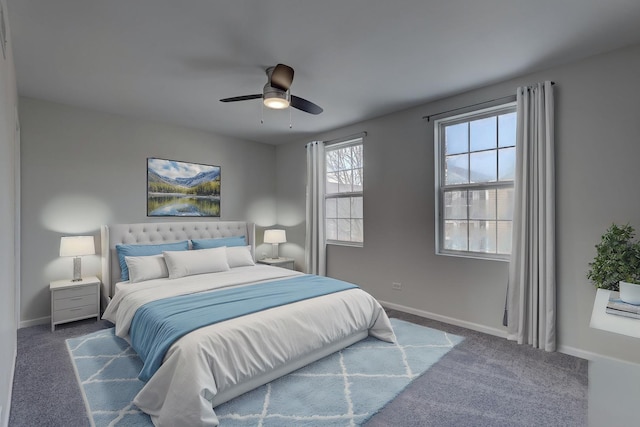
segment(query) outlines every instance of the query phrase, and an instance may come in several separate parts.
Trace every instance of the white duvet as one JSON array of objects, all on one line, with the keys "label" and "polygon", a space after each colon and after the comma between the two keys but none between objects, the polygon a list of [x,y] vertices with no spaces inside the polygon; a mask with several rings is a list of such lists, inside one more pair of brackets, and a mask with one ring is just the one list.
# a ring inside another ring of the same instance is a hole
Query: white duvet
[{"label": "white duvet", "polygon": [[[166,354],[162,365],[134,399],[134,403],[151,417],[156,426],[218,426],[218,421],[212,406],[224,402],[226,394],[232,397],[242,384],[253,384],[252,379],[276,371],[286,372],[287,365],[298,364],[328,347],[364,331],[381,340],[392,342],[395,338],[387,315],[375,299],[360,289],[351,289],[271,309],[204,327],[186,335],[174,343]],[[229,271],[174,279],[159,279],[134,284],[122,283],[117,285],[116,292],[102,317],[116,324],[116,335],[128,339],[129,327],[137,309],[148,302],[167,297],[225,287],[297,276],[302,273],[275,267],[257,265],[250,267],[235,268]]]}]

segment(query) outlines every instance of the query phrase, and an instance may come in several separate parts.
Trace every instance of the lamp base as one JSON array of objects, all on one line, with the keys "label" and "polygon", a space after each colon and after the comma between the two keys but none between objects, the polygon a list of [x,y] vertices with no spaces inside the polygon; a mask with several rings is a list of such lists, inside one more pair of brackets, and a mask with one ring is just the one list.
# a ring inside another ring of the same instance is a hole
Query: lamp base
[{"label": "lamp base", "polygon": [[274,243],[273,245],[272,243],[272,257],[273,259],[277,259],[279,258],[278,251],[278,243]]},{"label": "lamp base", "polygon": [[73,271],[73,277],[72,282],[82,281],[81,270],[81,258],[79,257],[74,257],[73,262],[74,260]]}]

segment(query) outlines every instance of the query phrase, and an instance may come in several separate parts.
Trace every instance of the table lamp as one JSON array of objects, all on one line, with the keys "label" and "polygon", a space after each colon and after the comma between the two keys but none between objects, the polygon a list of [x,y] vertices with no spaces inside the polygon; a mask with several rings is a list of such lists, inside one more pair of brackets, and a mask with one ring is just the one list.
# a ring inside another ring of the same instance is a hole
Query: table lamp
[{"label": "table lamp", "polygon": [[81,256],[95,254],[95,245],[93,236],[70,236],[68,237],[62,237],[60,245],[60,256],[70,256],[74,257],[73,281],[82,281],[81,268]]},{"label": "table lamp", "polygon": [[273,229],[269,230],[265,230],[264,235],[264,243],[272,243],[272,258],[276,259],[279,258],[278,251],[278,244],[286,242],[286,230]]}]

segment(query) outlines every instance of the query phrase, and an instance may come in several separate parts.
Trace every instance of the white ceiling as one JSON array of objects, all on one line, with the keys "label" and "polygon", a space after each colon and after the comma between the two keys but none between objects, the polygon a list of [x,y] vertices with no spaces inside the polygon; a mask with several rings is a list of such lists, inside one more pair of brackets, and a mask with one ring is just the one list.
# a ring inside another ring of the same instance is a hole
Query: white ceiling
[{"label": "white ceiling", "polygon": [[[180,125],[271,144],[287,142],[509,78],[640,42],[640,0],[289,0],[8,0],[8,11],[20,95],[64,103],[81,107]],[[289,112],[264,109],[264,124],[260,124],[261,100],[224,104],[218,99],[260,92],[266,81],[265,68],[282,62],[296,69],[291,92],[325,108],[319,117],[292,109],[293,128],[289,130]]]}]

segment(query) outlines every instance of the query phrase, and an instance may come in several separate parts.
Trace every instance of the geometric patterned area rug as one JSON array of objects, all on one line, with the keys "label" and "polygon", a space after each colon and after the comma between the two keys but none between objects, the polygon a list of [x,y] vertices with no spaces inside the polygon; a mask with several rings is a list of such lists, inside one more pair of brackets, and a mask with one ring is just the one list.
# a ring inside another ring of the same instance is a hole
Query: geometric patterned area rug
[{"label": "geometric patterned area rug", "polygon": [[[416,378],[422,374],[464,338],[397,319],[390,319],[398,342],[391,344],[369,337],[344,349],[234,399],[215,408],[221,427],[237,427],[260,426],[266,427],[307,426],[321,427],[336,426],[357,426],[362,424],[392,400]],[[113,328],[66,340],[67,345],[83,394],[92,426],[152,426],[151,419],[131,402],[144,383],[136,378],[142,367],[140,359],[125,341],[115,336]]]}]

